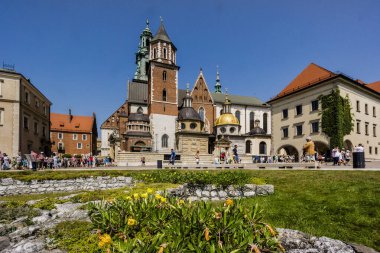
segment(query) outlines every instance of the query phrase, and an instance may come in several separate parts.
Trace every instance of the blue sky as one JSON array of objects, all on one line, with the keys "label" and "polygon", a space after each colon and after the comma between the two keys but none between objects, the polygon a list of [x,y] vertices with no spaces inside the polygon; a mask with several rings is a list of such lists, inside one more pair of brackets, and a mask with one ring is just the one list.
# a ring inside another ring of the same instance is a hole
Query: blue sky
[{"label": "blue sky", "polygon": [[53,103],[52,112],[67,113],[70,107],[74,114],[90,115],[96,112],[99,125],[126,100],[126,84],[128,79],[132,79],[135,69],[134,59],[140,33],[145,27],[145,19],[149,17],[153,34],[157,31],[161,15],[170,37],[178,49],[176,62],[180,65],[179,80],[180,88],[184,88],[188,81],[192,86],[202,66],[208,86],[213,89],[215,82],[216,65],[220,66],[222,88],[228,88],[230,93],[257,97],[264,101],[275,95],[291,81],[304,67],[313,62],[333,71],[340,71],[369,83],[380,79],[380,1],[376,0],[296,0],[284,0],[188,1],[174,1],[76,0],[23,0],[0,0],[1,15],[0,62],[15,64],[16,70],[29,78]]}]

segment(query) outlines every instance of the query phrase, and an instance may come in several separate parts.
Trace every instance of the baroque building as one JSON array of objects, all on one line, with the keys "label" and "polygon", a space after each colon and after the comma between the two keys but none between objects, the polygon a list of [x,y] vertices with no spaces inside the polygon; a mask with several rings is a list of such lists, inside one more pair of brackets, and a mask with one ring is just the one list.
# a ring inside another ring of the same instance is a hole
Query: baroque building
[{"label": "baroque building", "polygon": [[[138,49],[136,55],[136,69],[133,80],[128,83],[128,98],[114,113],[109,116],[101,126],[101,152],[102,156],[109,155],[117,160],[119,152],[143,152],[168,153],[173,148],[180,154],[194,155],[197,150],[202,154],[210,154],[215,153],[215,146],[218,130],[215,126],[218,118],[222,115],[222,111],[225,101],[225,96],[222,92],[222,87],[218,69],[214,92],[210,90],[201,69],[192,88],[184,90],[179,89],[179,72],[180,68],[177,64],[176,59],[177,49],[168,34],[162,21],[154,37],[147,21],[146,26],[141,34]],[[255,97],[228,95],[230,114],[237,118],[236,125],[237,131],[233,134],[236,138],[231,139],[230,145],[238,144],[240,153],[253,155],[259,152],[259,144],[247,138],[255,126],[263,129],[265,135],[270,137],[271,131],[270,120],[270,107]],[[269,155],[271,142],[264,137],[267,149],[261,155]],[[257,149],[253,146],[257,144]]]}]

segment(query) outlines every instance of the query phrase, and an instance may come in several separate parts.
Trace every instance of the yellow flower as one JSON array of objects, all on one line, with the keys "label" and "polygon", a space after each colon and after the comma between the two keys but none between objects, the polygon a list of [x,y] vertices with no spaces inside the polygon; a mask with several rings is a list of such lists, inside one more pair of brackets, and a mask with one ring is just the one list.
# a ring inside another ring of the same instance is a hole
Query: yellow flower
[{"label": "yellow flower", "polygon": [[161,203],[165,203],[166,202],[166,198],[165,197],[161,197],[160,200]]},{"label": "yellow flower", "polygon": [[129,218],[127,222],[128,226],[133,226],[137,224],[137,221],[135,219]]},{"label": "yellow flower", "polygon": [[178,201],[178,204],[182,205],[180,204],[185,204],[185,201],[182,199]]},{"label": "yellow flower", "polygon": [[101,248],[105,246],[106,245],[110,244],[112,240],[110,235],[106,234],[99,236],[100,241],[99,242],[99,247]]},{"label": "yellow flower", "polygon": [[221,219],[222,217],[222,213],[218,212],[215,212],[215,218],[217,219]]},{"label": "yellow flower", "polygon": [[160,199],[163,197],[159,194],[155,194],[155,198],[159,200]]},{"label": "yellow flower", "polygon": [[133,197],[136,199],[140,198],[139,197],[139,195],[140,194],[137,193],[133,194]]},{"label": "yellow flower", "polygon": [[232,199],[228,199],[225,201],[225,205],[230,206],[231,206],[235,203],[234,202]]},{"label": "yellow flower", "polygon": [[206,226],[205,233],[205,240],[208,241],[210,240],[209,234],[209,230]]},{"label": "yellow flower", "polygon": [[144,198],[148,198],[148,193],[145,193],[141,194],[141,197]]},{"label": "yellow flower", "polygon": [[126,200],[131,200],[133,199],[129,196],[125,197]]},{"label": "yellow flower", "polygon": [[148,194],[152,194],[153,193],[153,189],[149,188],[148,187],[147,192]]}]

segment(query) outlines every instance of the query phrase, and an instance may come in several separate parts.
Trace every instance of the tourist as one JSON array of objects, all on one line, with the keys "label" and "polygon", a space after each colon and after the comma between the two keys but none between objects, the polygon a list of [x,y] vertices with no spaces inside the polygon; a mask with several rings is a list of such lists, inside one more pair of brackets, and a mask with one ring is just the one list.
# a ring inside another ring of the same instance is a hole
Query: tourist
[{"label": "tourist", "polygon": [[31,152],[31,156],[32,170],[35,171],[37,170],[37,160],[38,154],[32,150]]},{"label": "tourist", "polygon": [[10,168],[10,160],[6,153],[4,153],[2,159],[3,160],[2,165],[2,169],[5,170],[9,170]]},{"label": "tourist", "polygon": [[[141,165],[144,166],[145,166],[145,157],[141,157]],[[107,167],[109,162],[108,161],[108,157],[105,158],[107,159],[106,161]]]},{"label": "tourist", "polygon": [[237,145],[235,144],[233,149],[232,152],[233,150],[233,155],[234,163],[239,163],[239,159]]},{"label": "tourist", "polygon": [[195,160],[197,165],[199,165],[200,161],[199,150],[197,150],[195,156]]},{"label": "tourist", "polygon": [[15,165],[16,169],[20,170],[18,169],[22,169],[23,166],[22,161],[22,157],[20,152],[19,152],[16,158],[16,167]]},{"label": "tourist", "polygon": [[362,144],[359,144],[357,148],[356,147],[356,152],[364,152],[364,148]]},{"label": "tourist", "polygon": [[173,166],[175,164],[176,154],[174,150],[175,149],[171,149],[171,153],[169,163],[171,163]]},{"label": "tourist", "polygon": [[345,159],[346,165],[348,165],[350,161],[351,157],[351,153],[350,150],[346,150],[345,155]]},{"label": "tourist", "polygon": [[339,163],[341,155],[340,151],[338,146],[336,146],[332,151],[333,163],[334,167],[336,165],[340,165]]},{"label": "tourist", "polygon": [[306,144],[304,144],[303,149],[306,159],[307,162],[309,162],[313,160],[315,155],[315,147],[314,143],[309,135],[306,139]]}]

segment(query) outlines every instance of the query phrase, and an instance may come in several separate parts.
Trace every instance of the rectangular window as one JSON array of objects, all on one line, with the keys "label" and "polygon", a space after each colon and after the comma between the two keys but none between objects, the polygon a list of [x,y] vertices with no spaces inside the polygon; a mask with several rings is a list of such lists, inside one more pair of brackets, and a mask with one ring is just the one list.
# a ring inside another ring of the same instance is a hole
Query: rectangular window
[{"label": "rectangular window", "polygon": [[46,127],[44,126],[42,126],[42,133],[43,137],[46,137]]},{"label": "rectangular window", "polygon": [[372,146],[369,146],[369,154],[372,154]]},{"label": "rectangular window", "polygon": [[44,115],[47,115],[47,108],[44,104],[43,109]]},{"label": "rectangular window", "polygon": [[311,128],[312,131],[310,132],[315,133],[319,133],[319,121],[315,122],[313,122],[311,123],[311,127],[312,129]]},{"label": "rectangular window", "polygon": [[315,100],[311,102],[311,111],[317,111],[319,106],[319,101],[317,100]]},{"label": "rectangular window", "polygon": [[34,122],[34,134],[38,134],[38,123],[36,122]]},{"label": "rectangular window", "polygon": [[360,101],[357,100],[356,103],[356,111],[359,112],[360,112]]},{"label": "rectangular window", "polygon": [[35,105],[38,109],[40,105],[40,102],[36,96],[34,97],[35,99]]},{"label": "rectangular window", "polygon": [[26,90],[25,95],[25,103],[29,104],[30,103],[29,100],[29,94]]},{"label": "rectangular window", "polygon": [[78,140],[78,135],[77,134],[73,134],[73,140]]},{"label": "rectangular window", "polygon": [[360,120],[357,120],[356,123],[356,128],[357,132],[356,130],[357,134],[358,134],[362,133],[360,131]]},{"label": "rectangular window", "polygon": [[62,140],[63,138],[63,133],[58,133],[58,139]]},{"label": "rectangular window", "polygon": [[378,153],[378,149],[379,148],[375,147],[375,152],[376,156]]},{"label": "rectangular window", "polygon": [[24,116],[24,120],[23,125],[24,125],[24,129],[29,129],[29,119],[28,118]]},{"label": "rectangular window", "polygon": [[373,117],[376,117],[376,108],[377,107],[373,106]]},{"label": "rectangular window", "polygon": [[85,140],[83,141],[87,140],[87,134],[83,134],[82,136],[82,140]]},{"label": "rectangular window", "polygon": [[2,88],[4,81],[3,79],[0,79],[0,97],[2,97]]},{"label": "rectangular window", "polygon": [[377,125],[375,124],[373,124],[373,136],[376,137],[377,137],[376,129]]},{"label": "rectangular window", "polygon": [[288,127],[282,129],[283,134],[283,138],[288,138]]},{"label": "rectangular window", "polygon": [[365,122],[365,135],[369,135],[368,127],[369,123],[367,122]]},{"label": "rectangular window", "polygon": [[2,108],[0,108],[0,125],[1,127],[4,123],[4,116],[5,118],[4,113],[4,109]]},{"label": "rectangular window", "polygon": [[301,136],[303,134],[303,130],[302,125],[297,125],[296,128],[296,136]]},{"label": "rectangular window", "polygon": [[368,115],[369,114],[368,111],[368,104],[365,104],[365,114]]},{"label": "rectangular window", "polygon": [[287,119],[288,117],[288,109],[283,109],[283,113],[282,111],[283,115],[283,119]]},{"label": "rectangular window", "polygon": [[59,142],[58,145],[58,150],[63,150],[64,148],[64,144],[61,142]]},{"label": "rectangular window", "polygon": [[302,105],[297,105],[296,108],[296,115],[301,115],[302,113]]},{"label": "rectangular window", "polygon": [[77,149],[82,149],[82,143],[77,143]]}]

